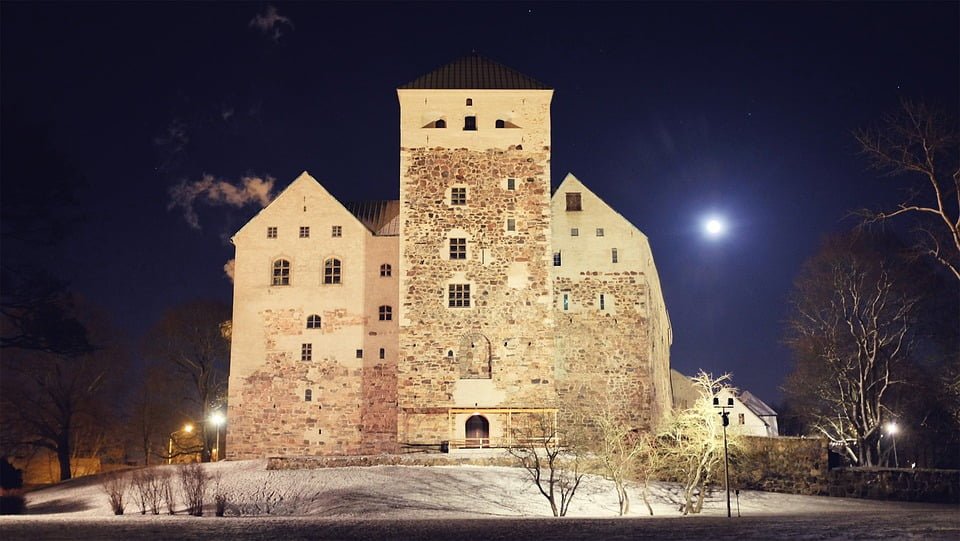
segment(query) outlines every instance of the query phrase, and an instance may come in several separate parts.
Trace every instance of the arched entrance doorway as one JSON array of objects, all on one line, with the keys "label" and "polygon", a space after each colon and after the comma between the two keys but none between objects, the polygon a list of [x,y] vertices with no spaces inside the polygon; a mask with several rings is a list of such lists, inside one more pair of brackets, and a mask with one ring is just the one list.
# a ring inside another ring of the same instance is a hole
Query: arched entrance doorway
[{"label": "arched entrance doorway", "polygon": [[489,432],[489,423],[487,419],[480,415],[473,415],[466,420],[465,427],[465,434],[466,436],[465,447],[470,448],[490,447]]}]

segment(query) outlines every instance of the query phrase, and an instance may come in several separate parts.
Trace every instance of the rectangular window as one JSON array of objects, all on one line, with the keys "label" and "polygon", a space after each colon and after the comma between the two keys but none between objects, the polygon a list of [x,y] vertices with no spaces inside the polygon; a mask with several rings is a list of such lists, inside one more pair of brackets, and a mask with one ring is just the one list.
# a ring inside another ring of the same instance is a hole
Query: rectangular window
[{"label": "rectangular window", "polygon": [[338,225],[334,225],[331,229],[331,236],[334,237],[342,237],[342,226]]},{"label": "rectangular window", "polygon": [[300,226],[299,231],[299,238],[309,238],[310,234],[310,227],[308,226]]},{"label": "rectangular window", "polygon": [[581,211],[581,194],[578,192],[567,192],[566,195],[566,211]]},{"label": "rectangular window", "polygon": [[569,294],[565,293],[562,296],[563,311],[568,311],[569,309]]},{"label": "rectangular window", "polygon": [[392,321],[392,307],[384,305],[379,307],[379,317],[378,315],[380,321]]},{"label": "rectangular window", "polygon": [[275,226],[268,226],[267,229],[267,238],[270,239],[276,239],[278,236],[278,228]]},{"label": "rectangular window", "polygon": [[509,232],[515,232],[516,230],[516,220],[512,218],[508,218],[506,224],[506,230]]},{"label": "rectangular window", "polygon": [[464,121],[464,131],[476,131],[477,127],[476,126],[476,116],[465,116]]},{"label": "rectangular window", "polygon": [[470,307],[470,284],[450,284],[448,290],[448,307]]},{"label": "rectangular window", "polygon": [[508,190],[512,191],[516,189],[516,179],[512,178],[508,178],[507,181],[507,190]]},{"label": "rectangular window", "polygon": [[611,251],[611,257],[612,263],[618,263],[618,252],[617,248],[612,248]]},{"label": "rectangular window", "polygon": [[381,359],[385,359],[385,350],[384,348],[380,348],[379,351],[379,358]]},{"label": "rectangular window", "polygon": [[604,235],[604,229],[602,228],[597,228],[596,231],[596,236],[599,237],[603,237]]},{"label": "rectangular window", "polygon": [[466,245],[466,238],[451,238],[449,241],[449,258],[452,260],[464,260],[467,258]]},{"label": "rectangular window", "polygon": [[600,310],[605,310],[605,295],[600,293],[599,298],[599,306]]},{"label": "rectangular window", "polygon": [[579,236],[579,229],[577,228],[571,228],[570,234],[574,237]]},{"label": "rectangular window", "polygon": [[363,358],[363,350],[361,349],[357,349],[356,352],[356,358],[361,359],[359,358]]},{"label": "rectangular window", "polygon": [[467,205],[467,187],[455,187],[451,189],[451,205]]},{"label": "rectangular window", "polygon": [[301,361],[312,361],[312,343],[303,343],[301,346]]},{"label": "rectangular window", "polygon": [[553,255],[553,266],[561,266],[561,252],[555,252]]},{"label": "rectangular window", "polygon": [[739,413],[738,416],[738,422],[740,425],[744,425],[745,423],[745,414],[743,413]]}]

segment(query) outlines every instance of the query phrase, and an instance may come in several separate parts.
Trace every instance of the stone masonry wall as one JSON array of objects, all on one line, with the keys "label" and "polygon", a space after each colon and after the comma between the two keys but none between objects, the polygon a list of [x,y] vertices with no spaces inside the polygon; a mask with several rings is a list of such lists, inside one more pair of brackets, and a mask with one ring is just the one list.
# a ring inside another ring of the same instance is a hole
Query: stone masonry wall
[{"label": "stone masonry wall", "polygon": [[[650,430],[657,420],[653,416],[654,391],[649,353],[649,325],[646,300],[648,291],[641,272],[625,271],[613,273],[583,272],[579,280],[562,277],[555,278],[554,284],[556,303],[555,316],[557,324],[557,369],[560,403],[565,406],[611,408],[632,426]],[[605,295],[605,310],[599,307],[599,294]],[[563,309],[563,294],[568,294],[568,311]]]},{"label": "stone masonry wall", "polygon": [[[490,348],[493,391],[486,396],[497,403],[477,403],[479,407],[535,407],[553,404],[555,395],[553,372],[554,331],[551,305],[549,180],[547,176],[549,151],[511,148],[506,150],[430,149],[404,149],[401,162],[408,165],[401,178],[401,288],[400,357],[398,361],[398,397],[401,410],[400,441],[430,443],[449,438],[445,408],[456,406],[453,393],[460,374],[456,358],[466,337],[478,337],[472,341]],[[471,308],[447,308],[447,284],[468,283],[471,287]],[[467,237],[468,255],[466,260],[449,260],[448,237]],[[467,187],[467,205],[450,206],[449,191],[452,186]],[[504,346],[520,339],[525,343],[524,355],[504,355]],[[506,178],[516,178],[516,190],[507,190]],[[515,220],[516,232],[507,231],[507,219]]]}]

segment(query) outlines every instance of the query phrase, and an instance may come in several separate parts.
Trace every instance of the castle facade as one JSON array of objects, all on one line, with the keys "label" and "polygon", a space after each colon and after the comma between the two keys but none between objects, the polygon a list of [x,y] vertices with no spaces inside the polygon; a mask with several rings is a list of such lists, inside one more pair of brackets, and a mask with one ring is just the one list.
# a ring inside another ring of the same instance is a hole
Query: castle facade
[{"label": "castle facade", "polygon": [[552,90],[535,80],[481,56],[471,54],[400,87],[400,200],[341,203],[305,171],[235,235],[234,313],[229,392],[229,455],[237,459],[279,455],[374,454],[426,446],[479,447],[511,445],[517,432],[533,416],[550,418],[561,434],[578,407],[612,407],[633,426],[650,429],[670,408],[670,324],[648,238],[571,174],[550,194],[550,110]]}]

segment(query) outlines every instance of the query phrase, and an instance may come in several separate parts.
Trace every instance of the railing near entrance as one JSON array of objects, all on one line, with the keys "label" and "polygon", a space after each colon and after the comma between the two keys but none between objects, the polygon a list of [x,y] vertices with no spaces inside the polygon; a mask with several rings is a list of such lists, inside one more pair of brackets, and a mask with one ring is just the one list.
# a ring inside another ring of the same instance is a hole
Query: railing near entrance
[{"label": "railing near entrance", "polygon": [[517,437],[511,437],[507,438],[475,438],[455,439],[449,440],[449,449],[456,449],[500,448],[541,446],[548,442],[554,445],[559,444],[559,437],[546,438],[530,437],[521,438]]},{"label": "railing near entrance", "polygon": [[[473,408],[451,408],[447,410],[448,416],[448,433],[450,437],[447,444],[450,449],[506,448],[515,447],[527,447],[531,445],[540,446],[548,442],[554,445],[559,444],[558,409],[554,408],[489,408],[475,407]],[[468,438],[458,438],[453,436],[464,434],[461,423],[463,415],[481,415],[487,417],[500,419],[503,435],[498,437]],[[522,428],[531,416],[545,416],[548,420],[547,435],[539,438],[540,430],[531,430],[536,436],[528,436]],[[461,421],[457,421],[457,415],[461,415]]]}]

